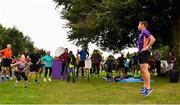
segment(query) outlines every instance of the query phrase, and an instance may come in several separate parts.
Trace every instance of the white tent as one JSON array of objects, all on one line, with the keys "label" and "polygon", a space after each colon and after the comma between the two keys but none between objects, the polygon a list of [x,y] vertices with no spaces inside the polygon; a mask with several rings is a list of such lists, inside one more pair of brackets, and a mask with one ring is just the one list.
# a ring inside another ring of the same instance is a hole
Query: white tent
[{"label": "white tent", "polygon": [[64,53],[65,49],[64,47],[58,47],[55,52],[55,57],[59,57],[60,55]]}]

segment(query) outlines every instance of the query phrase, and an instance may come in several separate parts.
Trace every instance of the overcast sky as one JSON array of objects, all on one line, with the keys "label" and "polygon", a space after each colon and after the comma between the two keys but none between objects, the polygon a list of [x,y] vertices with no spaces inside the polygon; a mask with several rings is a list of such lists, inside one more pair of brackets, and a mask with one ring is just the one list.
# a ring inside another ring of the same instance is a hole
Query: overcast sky
[{"label": "overcast sky", "polygon": [[60,46],[67,47],[74,50],[76,49],[67,39],[67,29],[63,28],[65,26],[65,22],[62,18],[61,20],[60,14],[58,10],[55,10],[56,4],[50,0],[0,0],[0,24],[1,24],[6,27],[11,27],[15,26],[26,35],[30,36],[33,41],[35,42],[35,46],[46,49],[47,50],[51,50],[54,55],[54,53],[55,49]]},{"label": "overcast sky", "polygon": [[[59,10],[55,9],[56,5],[52,0],[0,0],[0,24],[1,24],[6,27],[11,27],[15,26],[18,29],[24,33],[24,35],[28,35],[34,42],[36,47],[41,48],[52,51],[52,55],[54,55],[54,53],[57,47],[61,46],[66,47],[75,52],[77,49],[77,47],[67,40],[67,29],[63,28],[65,25],[65,20],[61,19],[60,12],[59,13],[60,9]],[[97,48],[93,45],[88,46],[90,47],[91,51],[95,48]]]}]

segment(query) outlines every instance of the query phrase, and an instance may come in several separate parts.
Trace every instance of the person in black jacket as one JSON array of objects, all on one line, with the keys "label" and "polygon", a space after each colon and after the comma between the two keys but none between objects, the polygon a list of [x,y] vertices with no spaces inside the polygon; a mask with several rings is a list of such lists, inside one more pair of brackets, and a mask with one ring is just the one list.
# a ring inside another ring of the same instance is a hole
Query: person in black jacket
[{"label": "person in black jacket", "polygon": [[105,63],[107,66],[107,82],[111,83],[112,81],[113,83],[113,71],[112,71],[114,67],[115,61],[114,57],[111,55],[109,55],[106,62]]},{"label": "person in black jacket", "polygon": [[30,55],[29,56],[31,65],[30,66],[30,72],[28,77],[30,78],[28,79],[30,83],[31,77],[33,72],[35,72],[35,83],[39,83],[38,80],[38,74],[39,70],[38,65],[41,58],[41,55],[39,53],[39,49],[38,48],[34,48],[34,52],[30,53]]},{"label": "person in black jacket", "polygon": [[[76,81],[75,74],[76,60],[76,59],[72,51],[70,51],[68,56],[67,63],[67,80],[69,83],[71,78],[72,78],[72,83],[73,82],[74,84]],[[72,77],[71,76],[70,74],[72,71]]]}]

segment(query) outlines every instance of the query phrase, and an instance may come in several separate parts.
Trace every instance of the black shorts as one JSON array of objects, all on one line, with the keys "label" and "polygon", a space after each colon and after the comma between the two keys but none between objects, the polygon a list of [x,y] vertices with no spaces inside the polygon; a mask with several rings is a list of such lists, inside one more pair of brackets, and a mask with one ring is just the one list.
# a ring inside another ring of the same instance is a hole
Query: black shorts
[{"label": "black shorts", "polygon": [[125,65],[123,64],[119,64],[119,69],[124,69],[125,67]]},{"label": "black shorts", "polygon": [[150,56],[150,52],[149,51],[145,51],[140,53],[139,54],[139,62],[140,64],[144,64],[148,63]]},{"label": "black shorts", "polygon": [[44,67],[44,64],[38,64],[38,67],[39,69]]},{"label": "black shorts", "polygon": [[52,71],[52,67],[45,67],[45,70],[49,70]]},{"label": "black shorts", "polygon": [[11,66],[12,60],[8,58],[6,58],[2,60],[2,66],[5,67],[11,67],[10,64]]},{"label": "black shorts", "polygon": [[28,80],[27,77],[24,72],[19,72],[15,71],[14,74],[16,77],[18,82],[19,81],[21,80],[21,76],[26,82]]},{"label": "black shorts", "polygon": [[85,61],[80,61],[79,67],[80,66],[81,67],[85,67]]},{"label": "black shorts", "polygon": [[112,65],[108,65],[108,73],[112,73],[113,66]]},{"label": "black shorts", "polygon": [[39,69],[37,64],[34,64],[30,66],[30,72],[39,72]]},{"label": "black shorts", "polygon": [[138,65],[138,62],[134,62],[133,64],[134,66]]}]

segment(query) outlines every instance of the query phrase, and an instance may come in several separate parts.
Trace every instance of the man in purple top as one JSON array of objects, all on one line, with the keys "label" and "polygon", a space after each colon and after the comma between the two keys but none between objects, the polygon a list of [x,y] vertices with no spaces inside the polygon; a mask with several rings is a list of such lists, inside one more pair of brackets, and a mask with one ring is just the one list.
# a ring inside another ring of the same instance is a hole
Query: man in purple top
[{"label": "man in purple top", "polygon": [[141,94],[143,94],[143,96],[148,96],[152,91],[151,87],[150,86],[150,74],[148,70],[148,62],[150,55],[150,47],[154,44],[155,40],[155,39],[146,28],[147,28],[148,24],[146,21],[140,21],[138,27],[139,31],[141,31],[141,33],[138,40],[139,48],[138,46],[139,50],[139,57],[140,69],[142,73],[142,76],[144,80],[144,85],[142,89],[141,90]]}]

